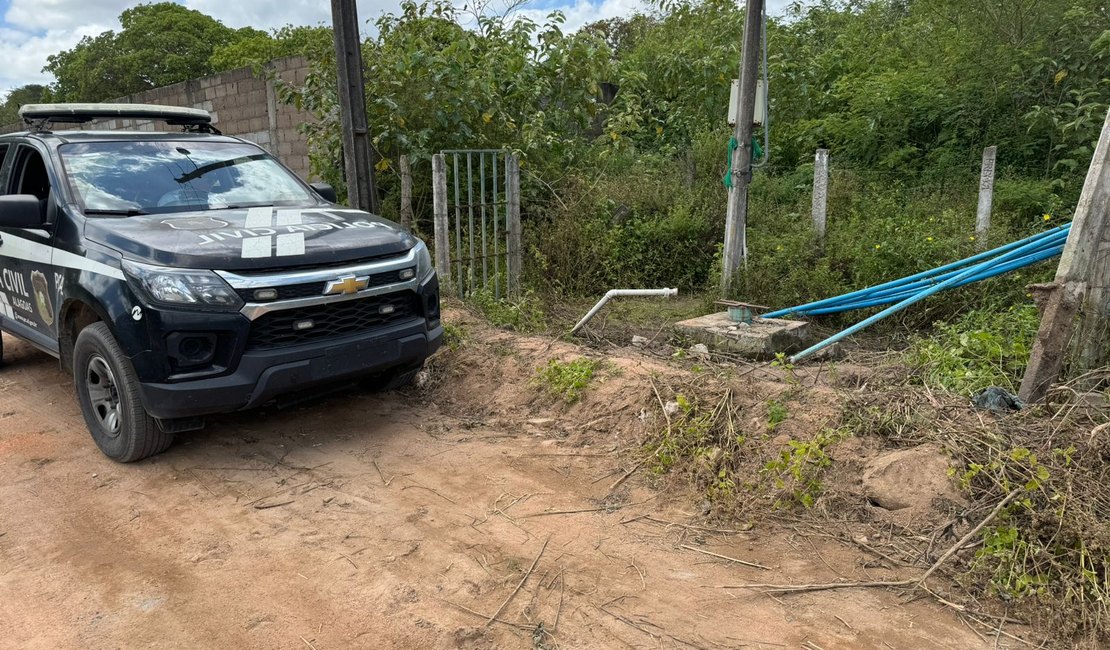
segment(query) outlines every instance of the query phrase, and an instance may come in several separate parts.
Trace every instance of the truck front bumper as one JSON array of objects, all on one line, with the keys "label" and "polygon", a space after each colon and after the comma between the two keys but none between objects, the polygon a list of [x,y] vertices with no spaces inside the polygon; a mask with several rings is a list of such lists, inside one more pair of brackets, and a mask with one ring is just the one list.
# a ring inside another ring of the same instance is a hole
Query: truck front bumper
[{"label": "truck front bumper", "polygon": [[424,319],[367,334],[279,349],[244,352],[233,374],[174,383],[140,383],[140,393],[143,405],[151,416],[162,419],[182,418],[238,411],[257,407],[288,394],[299,393],[358,378],[416,367],[441,346],[444,328],[438,324],[430,331]]}]

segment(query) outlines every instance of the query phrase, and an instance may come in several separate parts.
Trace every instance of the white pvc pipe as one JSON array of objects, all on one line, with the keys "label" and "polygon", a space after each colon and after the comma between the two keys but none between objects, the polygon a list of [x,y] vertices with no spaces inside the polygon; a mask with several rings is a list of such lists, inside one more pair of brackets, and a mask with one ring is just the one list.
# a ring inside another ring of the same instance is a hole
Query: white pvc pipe
[{"label": "white pvc pipe", "polygon": [[604,305],[611,299],[615,297],[650,296],[672,297],[678,294],[678,288],[665,288],[661,289],[618,289],[610,290],[575,326],[570,333],[574,334],[591,320]]}]

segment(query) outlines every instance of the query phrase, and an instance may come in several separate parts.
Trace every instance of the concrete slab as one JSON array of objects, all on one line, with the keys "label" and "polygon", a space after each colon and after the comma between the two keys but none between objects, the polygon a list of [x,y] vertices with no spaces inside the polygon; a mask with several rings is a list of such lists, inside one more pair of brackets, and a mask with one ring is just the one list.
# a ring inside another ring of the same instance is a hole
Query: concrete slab
[{"label": "concrete slab", "polygon": [[727,312],[720,312],[675,323],[677,332],[705,344],[712,349],[736,354],[755,359],[771,359],[779,352],[788,354],[800,351],[806,347],[809,339],[808,323],[801,321],[790,321],[778,319],[755,319],[751,325],[735,323],[728,318]]}]

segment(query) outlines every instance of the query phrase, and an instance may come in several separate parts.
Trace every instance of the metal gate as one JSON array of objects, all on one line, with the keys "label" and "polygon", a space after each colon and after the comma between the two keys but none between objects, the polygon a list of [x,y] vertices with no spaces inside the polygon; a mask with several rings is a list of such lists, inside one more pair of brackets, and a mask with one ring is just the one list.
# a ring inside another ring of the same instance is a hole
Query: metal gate
[{"label": "metal gate", "polygon": [[521,263],[521,241],[519,183],[519,160],[506,150],[447,150],[433,156],[435,262],[441,283],[461,298],[480,290],[490,291],[495,298],[519,296]]}]

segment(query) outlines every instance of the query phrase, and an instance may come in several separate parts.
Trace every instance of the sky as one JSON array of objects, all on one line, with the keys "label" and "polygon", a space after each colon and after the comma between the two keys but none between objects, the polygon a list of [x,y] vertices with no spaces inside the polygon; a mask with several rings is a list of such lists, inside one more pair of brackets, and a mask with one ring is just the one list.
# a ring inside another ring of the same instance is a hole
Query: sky
[{"label": "sky", "polygon": [[[31,83],[50,83],[52,78],[42,71],[49,55],[71,48],[85,36],[119,29],[118,17],[123,10],[141,3],[137,0],[0,0],[0,49],[6,62],[0,69],[0,93],[5,93],[15,87]],[[180,0],[180,4],[203,12],[234,28],[247,26],[267,30],[288,24],[311,25],[330,22],[330,1],[321,0]],[[643,6],[642,0],[532,0],[520,12],[535,19],[541,19],[554,9],[562,10],[566,16],[566,28],[571,31],[589,22],[611,17],[630,15]],[[396,11],[400,0],[357,0],[360,21],[371,21],[386,12]],[[790,0],[768,0],[769,11],[779,13]]]}]

